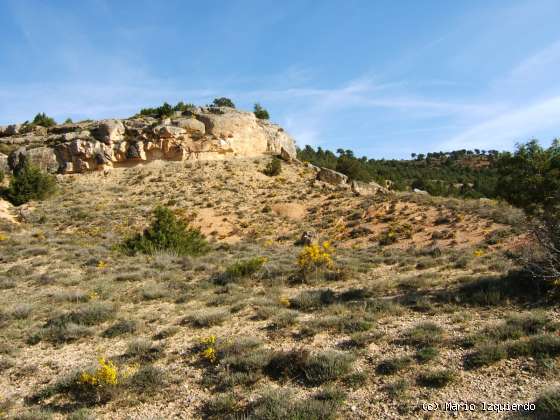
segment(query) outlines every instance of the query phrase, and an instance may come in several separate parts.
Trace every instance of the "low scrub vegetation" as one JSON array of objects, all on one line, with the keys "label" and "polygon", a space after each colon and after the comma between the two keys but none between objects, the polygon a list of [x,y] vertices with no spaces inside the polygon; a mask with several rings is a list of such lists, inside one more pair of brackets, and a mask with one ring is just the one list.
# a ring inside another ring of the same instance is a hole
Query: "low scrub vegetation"
[{"label": "low scrub vegetation", "polygon": [[299,381],[307,385],[315,386],[338,379],[350,372],[354,359],[351,355],[344,353],[332,351],[328,351],[312,354],[306,350],[302,349],[296,349],[286,352],[276,352],[271,358],[264,371],[274,379],[289,379]]},{"label": "low scrub vegetation", "polygon": [[457,374],[453,370],[447,369],[441,369],[439,370],[433,370],[424,372],[419,375],[417,379],[418,383],[422,386],[436,388],[443,388],[457,379]]},{"label": "low scrub vegetation", "polygon": [[468,369],[474,369],[493,364],[507,358],[530,357],[542,358],[545,357],[557,357],[560,353],[560,337],[553,335],[542,334],[516,340],[511,340],[501,343],[489,343],[481,345],[474,351],[469,354],[465,357],[465,367]]}]

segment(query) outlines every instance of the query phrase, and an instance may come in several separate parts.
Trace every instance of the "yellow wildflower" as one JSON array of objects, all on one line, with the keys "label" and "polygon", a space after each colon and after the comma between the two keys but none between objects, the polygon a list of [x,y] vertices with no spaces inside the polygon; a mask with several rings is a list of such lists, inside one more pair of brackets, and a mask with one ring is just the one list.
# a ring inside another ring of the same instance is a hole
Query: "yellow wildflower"
[{"label": "yellow wildflower", "polygon": [[82,372],[79,379],[80,383],[89,385],[93,386],[116,385],[118,382],[118,370],[116,366],[111,361],[107,362],[101,356],[98,360],[99,366],[93,373],[86,372]]},{"label": "yellow wildflower", "polygon": [[297,260],[298,265],[302,270],[307,271],[324,266],[330,268],[333,266],[333,262],[330,249],[330,243],[327,241],[321,245],[317,244],[312,244],[304,247]]},{"label": "yellow wildflower", "polygon": [[215,346],[217,339],[216,335],[212,335],[201,339],[201,343],[206,347],[202,350],[200,354],[202,358],[211,363],[216,363],[217,359],[217,352]]},{"label": "yellow wildflower", "polygon": [[290,301],[289,298],[285,297],[280,297],[279,302],[282,306],[286,306],[286,307],[290,305]]}]

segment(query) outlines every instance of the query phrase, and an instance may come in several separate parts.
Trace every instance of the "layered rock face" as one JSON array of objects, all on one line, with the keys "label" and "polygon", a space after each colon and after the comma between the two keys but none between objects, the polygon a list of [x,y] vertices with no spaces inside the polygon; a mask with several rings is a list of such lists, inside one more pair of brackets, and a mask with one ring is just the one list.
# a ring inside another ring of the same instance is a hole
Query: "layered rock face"
[{"label": "layered rock face", "polygon": [[15,125],[0,128],[0,144],[21,147],[11,153],[7,160],[9,167],[13,170],[18,168],[26,159],[50,172],[75,173],[133,164],[142,161],[161,160],[184,160],[191,159],[210,160],[240,157],[255,157],[267,154],[279,155],[287,159],[296,159],[296,148],[294,140],[280,127],[267,121],[258,119],[251,113],[225,107],[200,107],[166,118],[138,117],[122,120],[87,121],[74,124],[58,125],[50,128]]}]

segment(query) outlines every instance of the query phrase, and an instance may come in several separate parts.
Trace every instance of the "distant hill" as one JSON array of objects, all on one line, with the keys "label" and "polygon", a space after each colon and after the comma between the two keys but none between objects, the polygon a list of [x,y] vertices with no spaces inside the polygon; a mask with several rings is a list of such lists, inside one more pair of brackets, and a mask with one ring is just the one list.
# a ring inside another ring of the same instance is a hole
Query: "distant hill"
[{"label": "distant hill", "polygon": [[350,150],[337,149],[336,153],[307,145],[302,149],[298,149],[298,158],[316,165],[336,170],[345,174],[354,179],[367,182],[374,181],[385,185],[390,184],[393,189],[403,191],[415,189],[425,190],[433,195],[475,198],[487,197],[492,198],[496,196],[495,190],[497,179],[497,173],[495,163],[501,153],[495,150],[461,150],[449,152],[439,152],[424,154],[411,154],[412,160],[394,160],[359,158]]}]

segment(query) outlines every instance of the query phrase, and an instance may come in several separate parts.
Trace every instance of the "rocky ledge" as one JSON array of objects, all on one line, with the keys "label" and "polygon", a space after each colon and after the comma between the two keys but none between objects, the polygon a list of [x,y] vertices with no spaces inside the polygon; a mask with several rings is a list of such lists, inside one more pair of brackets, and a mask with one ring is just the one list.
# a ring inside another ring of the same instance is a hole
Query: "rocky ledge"
[{"label": "rocky ledge", "polygon": [[46,128],[41,126],[23,125],[12,125],[0,128],[0,145],[14,150],[8,156],[0,154],[0,169],[17,169],[26,159],[50,173],[76,173],[130,165],[143,161],[162,160],[210,160],[261,156],[267,154],[278,155],[288,160],[296,158],[296,148],[294,140],[279,126],[256,118],[254,114],[226,107],[198,107],[184,112],[178,112],[169,118],[157,119],[152,117],[138,116],[123,120],[115,119],[64,124]]}]

